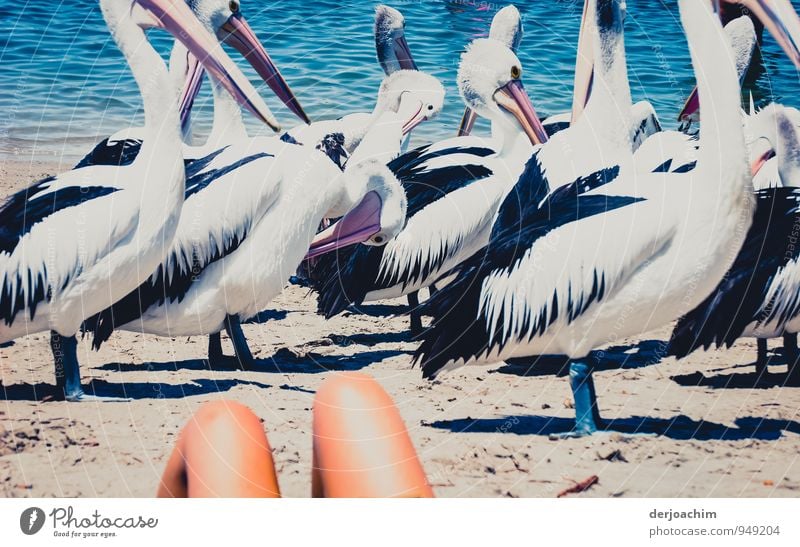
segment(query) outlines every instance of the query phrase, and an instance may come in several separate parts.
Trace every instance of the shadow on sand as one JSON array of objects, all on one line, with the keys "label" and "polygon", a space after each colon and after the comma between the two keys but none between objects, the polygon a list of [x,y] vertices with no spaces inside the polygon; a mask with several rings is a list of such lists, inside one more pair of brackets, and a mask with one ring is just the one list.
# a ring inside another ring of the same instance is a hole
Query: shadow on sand
[{"label": "shadow on sand", "polygon": [[[678,440],[742,440],[746,439],[775,440],[781,437],[784,431],[800,434],[800,423],[794,421],[746,417],[736,419],[736,428],[708,421],[696,421],[684,415],[678,415],[669,419],[664,419],[635,416],[628,418],[607,421],[610,430],[624,434],[655,434]],[[508,416],[503,418],[441,420],[426,424],[430,427],[462,433],[507,433],[519,435],[537,435],[546,436],[569,432],[574,427],[574,419],[540,416]]]},{"label": "shadow on sand", "polygon": [[[87,394],[107,397],[120,397],[134,399],[177,399],[191,396],[229,391],[233,388],[239,386],[251,386],[261,389],[272,387],[266,384],[246,380],[226,379],[221,380],[207,379],[195,379],[188,383],[180,384],[170,384],[154,382],[140,382],[112,383],[101,380],[93,380],[88,385],[84,385],[84,389]],[[25,383],[8,386],[0,386],[0,400],[41,401],[46,398],[63,398],[63,394],[55,385],[42,383],[34,384]]]},{"label": "shadow on sand", "polygon": [[[666,354],[666,343],[659,340],[644,340],[635,344],[623,346],[615,346],[592,352],[591,356],[598,361],[597,371],[641,368],[659,364]],[[489,372],[522,376],[567,375],[569,361],[565,356],[553,355],[544,355],[527,358],[510,359],[502,366]]]},{"label": "shadow on sand", "polygon": [[[248,372],[265,373],[295,373],[314,374],[332,371],[353,371],[362,369],[385,359],[406,353],[402,351],[388,350],[365,351],[352,355],[323,355],[311,352],[304,355],[298,355],[286,348],[282,348],[270,357],[257,359],[254,368]],[[232,356],[227,358],[223,367],[210,368],[208,361],[203,359],[191,359],[179,361],[147,362],[139,364],[129,363],[108,363],[95,368],[102,370],[107,370],[119,372],[174,372],[180,370],[238,372],[238,361]]]}]

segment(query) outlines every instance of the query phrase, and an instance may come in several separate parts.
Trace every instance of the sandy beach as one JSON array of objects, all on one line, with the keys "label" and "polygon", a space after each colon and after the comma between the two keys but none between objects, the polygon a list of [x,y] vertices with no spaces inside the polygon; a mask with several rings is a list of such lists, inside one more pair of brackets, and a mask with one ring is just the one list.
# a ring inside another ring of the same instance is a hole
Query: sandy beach
[{"label": "sandy beach", "polygon": [[[55,376],[46,332],[19,339],[0,350],[0,496],[152,496],[177,434],[190,415],[205,401],[226,397],[248,405],[263,421],[274,451],[283,496],[310,495],[311,404],[319,383],[332,371],[357,370],[374,375],[396,401],[438,497],[550,497],[595,474],[600,481],[580,496],[615,497],[792,497],[800,495],[800,388],[780,387],[786,369],[777,340],[770,343],[771,375],[754,388],[755,340],[742,340],[730,350],[695,354],[681,362],[661,356],[670,326],[606,349],[611,365],[595,375],[601,412],[620,429],[651,434],[636,437],[613,434],[575,440],[550,440],[549,434],[570,429],[573,415],[568,380],[558,375],[563,363],[543,357],[535,366],[519,363],[460,370],[430,384],[410,362],[416,343],[410,339],[403,301],[382,302],[327,320],[315,314],[315,297],[306,289],[290,285],[263,315],[243,327],[260,366],[256,372],[210,371],[205,361],[206,341],[203,337],[168,339],[119,331],[96,353],[85,339],[79,349],[84,385],[91,382],[97,394],[131,397],[131,403],[81,404],[47,401]],[[59,169],[59,165],[37,162],[0,163],[3,196]]]}]

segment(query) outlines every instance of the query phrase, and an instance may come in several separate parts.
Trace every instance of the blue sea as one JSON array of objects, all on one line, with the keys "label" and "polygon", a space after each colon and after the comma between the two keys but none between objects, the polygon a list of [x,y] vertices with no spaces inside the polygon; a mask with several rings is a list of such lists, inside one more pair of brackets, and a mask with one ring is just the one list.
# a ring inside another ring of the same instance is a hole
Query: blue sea
[{"label": "blue sea", "polygon": [[[102,137],[125,127],[143,123],[139,94],[125,62],[108,34],[96,0],[32,1],[0,4],[0,16],[4,29],[0,42],[0,159],[75,161]],[[242,0],[242,11],[279,67],[313,120],[335,118],[347,113],[371,110],[383,74],[375,58],[372,30],[374,3],[343,0],[289,1]],[[415,144],[454,135],[463,107],[454,82],[460,54],[469,40],[486,35],[494,12],[505,5],[476,0],[406,1],[390,2],[406,15],[406,37],[420,68],[438,77],[447,87],[446,107],[439,118],[416,129]],[[634,100],[647,99],[653,103],[666,127],[675,127],[677,114],[694,82],[689,56],[674,1],[627,0],[626,38],[629,72]],[[518,53],[523,63],[525,85],[538,111],[545,115],[567,110],[571,103],[572,81],[582,0],[526,0],[515,3],[524,16],[525,36]],[[752,92],[758,106],[773,100],[800,107],[800,77],[771,37],[765,34],[760,68],[753,70],[744,85],[744,99]],[[210,127],[210,93],[207,86],[197,103],[196,128],[201,134]],[[286,128],[295,124],[293,117],[263,84],[259,89]],[[154,45],[166,58],[172,39],[164,31],[149,32]],[[248,120],[253,134],[267,132],[253,120]],[[228,50],[242,67],[246,65],[236,51]],[[245,71],[255,83],[257,75],[247,66]],[[486,130],[485,121],[475,131]]]}]

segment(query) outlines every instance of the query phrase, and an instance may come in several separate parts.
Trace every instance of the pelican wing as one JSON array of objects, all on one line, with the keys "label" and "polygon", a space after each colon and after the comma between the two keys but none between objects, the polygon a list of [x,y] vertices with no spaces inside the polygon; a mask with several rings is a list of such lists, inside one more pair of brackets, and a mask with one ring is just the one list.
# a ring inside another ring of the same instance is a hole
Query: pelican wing
[{"label": "pelican wing", "polygon": [[756,192],[757,202],[753,221],[743,245],[732,266],[712,293],[697,307],[679,320],[672,334],[668,348],[669,353],[681,358],[702,347],[706,349],[713,345],[730,347],[751,323],[774,325],[775,331],[781,331],[786,323],[800,313],[800,243],[800,190],[793,188],[769,188]]},{"label": "pelican wing", "polygon": [[[264,217],[278,198],[281,184],[273,182],[263,183],[263,174],[270,168],[258,160],[269,161],[273,154],[261,152],[228,162],[220,150],[187,166],[186,199],[177,230],[167,257],[151,276],[136,289],[114,304],[85,321],[84,329],[93,333],[93,346],[97,348],[110,337],[114,328],[134,321],[151,308],[169,302],[181,301],[206,268],[237,250],[260,219]],[[222,162],[221,167],[211,167]]]},{"label": "pelican wing", "polygon": [[0,273],[2,280],[0,291],[0,315],[9,326],[20,311],[28,310],[30,318],[34,317],[37,305],[62,291],[71,280],[108,253],[133,232],[138,218],[122,200],[114,200],[121,188],[111,183],[97,183],[102,180],[113,180],[113,174],[104,166],[79,170],[44,179],[6,198],[0,207]]},{"label": "pelican wing", "polygon": [[499,212],[490,241],[486,248],[461,266],[457,278],[433,297],[426,306],[434,318],[415,357],[422,364],[425,377],[433,377],[443,369],[481,359],[500,351],[508,344],[523,343],[542,334],[558,320],[568,324],[613,292],[640,265],[669,243],[670,234],[651,234],[628,243],[625,253],[614,252],[630,231],[630,212],[645,202],[642,198],[587,193],[615,180],[618,175],[618,167],[605,169],[561,187],[541,201],[537,200],[546,184],[538,161],[531,161],[523,178],[506,198]]},{"label": "pelican wing", "polygon": [[137,138],[120,138],[110,137],[103,140],[99,143],[85,156],[76,164],[75,169],[96,165],[119,166],[130,165],[138,155],[142,145],[142,140]]}]

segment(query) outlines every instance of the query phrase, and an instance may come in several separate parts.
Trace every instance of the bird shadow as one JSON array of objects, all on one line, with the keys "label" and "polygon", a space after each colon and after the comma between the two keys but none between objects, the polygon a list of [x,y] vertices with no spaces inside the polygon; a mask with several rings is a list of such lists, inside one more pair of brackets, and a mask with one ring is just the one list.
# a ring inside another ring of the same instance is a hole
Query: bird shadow
[{"label": "bird shadow", "polygon": [[[313,374],[331,371],[352,371],[359,370],[388,358],[407,353],[399,350],[381,350],[361,352],[353,355],[324,355],[312,352],[301,354],[296,353],[287,348],[281,348],[269,357],[256,359],[249,372],[270,373],[298,373]],[[191,359],[178,361],[148,362],[139,364],[127,363],[109,363],[94,368],[117,372],[173,372],[182,370],[234,372],[240,370],[239,363],[235,357],[227,356],[224,363],[219,366],[210,367],[208,361],[203,359]]]},{"label": "bird shadow", "polygon": [[243,322],[246,324],[261,324],[273,321],[279,321],[285,319],[288,315],[288,311],[284,310],[264,310]]},{"label": "bird shadow", "polygon": [[[271,387],[270,385],[252,381],[232,379],[196,379],[184,384],[170,384],[154,382],[136,382],[112,383],[101,380],[93,380],[84,386],[84,391],[89,395],[108,397],[128,398],[136,400],[145,399],[178,399],[190,396],[224,392],[228,391],[238,386],[251,386],[263,389]],[[9,386],[2,386],[0,393],[0,400],[35,401],[40,401],[52,398],[57,400],[63,398],[63,391],[52,384],[39,383],[35,384],[22,383]]]},{"label": "bird shadow", "polygon": [[409,331],[401,331],[403,332],[380,333],[339,334],[332,334],[325,337],[332,341],[334,345],[345,347],[355,344],[366,346],[371,346],[384,343],[412,342],[414,340]]},{"label": "bird shadow", "polygon": [[[659,364],[666,354],[666,343],[659,340],[644,340],[633,344],[616,346],[594,351],[590,354],[590,358],[597,363],[595,370],[600,371],[622,369],[635,369]],[[517,358],[507,360],[504,365],[489,372],[522,376],[567,375],[569,367],[569,359],[561,355],[541,355],[528,358]]]},{"label": "bird shadow", "polygon": [[357,371],[388,358],[410,352],[395,350],[379,350],[362,352],[352,355],[325,355],[314,353],[309,353],[302,355],[295,354],[287,348],[281,348],[268,358],[258,358],[252,370],[256,372],[283,373],[317,374],[332,371]]},{"label": "bird shadow", "polygon": [[[621,419],[607,420],[608,430],[625,434],[642,434],[657,435],[677,440],[743,440],[747,439],[778,440],[785,431],[800,434],[800,423],[795,421],[747,417],[737,418],[733,427],[703,420],[694,420],[684,415],[677,415],[668,419],[635,416]],[[528,415],[481,419],[464,418],[451,420],[441,420],[424,424],[430,427],[461,433],[506,433],[520,435],[531,435],[548,436],[571,432],[574,426],[574,420],[567,418]]]},{"label": "bird shadow", "polygon": [[359,305],[351,305],[345,310],[351,314],[364,315],[375,317],[396,316],[408,314],[409,308],[407,305],[370,304],[369,304],[363,304]]},{"label": "bird shadow", "polygon": [[671,380],[684,387],[706,387],[714,389],[769,389],[777,387],[800,387],[797,383],[791,382],[787,373],[777,373],[767,372],[760,374],[754,371],[750,372],[723,374],[716,374],[712,376],[706,376],[701,372],[697,371],[689,374],[670,376]]}]

